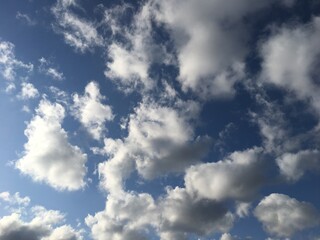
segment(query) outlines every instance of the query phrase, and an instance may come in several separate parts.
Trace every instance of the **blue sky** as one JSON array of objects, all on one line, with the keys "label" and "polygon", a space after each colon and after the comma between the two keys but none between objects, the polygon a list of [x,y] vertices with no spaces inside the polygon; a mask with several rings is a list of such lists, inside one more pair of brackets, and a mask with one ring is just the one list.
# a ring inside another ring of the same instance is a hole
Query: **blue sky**
[{"label": "blue sky", "polygon": [[320,4],[313,0],[146,0],[142,1],[36,0],[23,1],[3,0],[0,6],[0,240],[142,240],[146,239],[175,240],[248,240],[320,240],[320,235],[320,83],[319,79],[320,47]]}]

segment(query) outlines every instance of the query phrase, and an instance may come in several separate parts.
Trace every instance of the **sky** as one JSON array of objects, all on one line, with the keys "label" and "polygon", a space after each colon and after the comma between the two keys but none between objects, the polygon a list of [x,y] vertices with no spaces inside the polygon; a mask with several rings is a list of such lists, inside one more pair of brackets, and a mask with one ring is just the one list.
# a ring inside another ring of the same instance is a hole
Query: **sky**
[{"label": "sky", "polygon": [[320,240],[320,2],[316,0],[166,0],[121,1],[82,0],[2,0],[0,4],[0,240],[290,240]]}]

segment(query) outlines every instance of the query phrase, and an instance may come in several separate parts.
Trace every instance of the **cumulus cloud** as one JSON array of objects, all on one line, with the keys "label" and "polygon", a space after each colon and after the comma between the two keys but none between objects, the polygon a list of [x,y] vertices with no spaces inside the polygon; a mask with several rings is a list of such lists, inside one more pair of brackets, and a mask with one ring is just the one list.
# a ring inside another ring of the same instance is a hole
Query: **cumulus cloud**
[{"label": "cumulus cloud", "polygon": [[250,14],[265,8],[277,1],[259,1],[245,0],[237,1],[233,0],[223,1],[214,1],[204,0],[198,1],[190,0],[186,1],[177,0],[173,1],[155,1],[155,19],[159,22],[165,25],[174,42],[177,53],[179,72],[179,80],[184,91],[191,90],[203,98],[210,98],[231,96],[234,92],[234,84],[245,77],[245,68],[244,59],[248,52],[247,40],[248,32],[248,28],[243,20],[251,15]]},{"label": "cumulus cloud", "polygon": [[4,41],[0,41],[0,73],[4,79],[8,80],[12,80],[14,79],[16,75],[16,71],[19,69],[23,69],[27,71],[27,72],[31,72],[33,69],[33,65],[30,63],[25,63],[17,59],[14,52],[14,46],[15,45],[10,42]]},{"label": "cumulus cloud", "polygon": [[0,195],[0,199],[8,204],[15,204],[24,206],[28,206],[30,202],[30,198],[28,197],[21,197],[19,192],[17,192],[14,194],[13,195],[8,192],[1,192]]},{"label": "cumulus cloud", "polygon": [[74,115],[88,131],[94,139],[99,140],[103,135],[106,130],[105,125],[107,121],[112,121],[114,116],[110,106],[102,103],[105,97],[101,95],[98,84],[95,82],[89,82],[85,88],[85,92],[83,96],[76,94],[73,95],[73,103],[74,101],[73,110]]},{"label": "cumulus cloud", "polygon": [[203,198],[211,199],[219,201],[224,200],[229,198],[241,201],[247,201],[254,197],[257,192],[264,182],[263,161],[261,153],[262,153],[262,149],[258,148],[254,148],[239,152],[235,152],[230,155],[224,160],[212,163],[205,163],[193,166],[186,170],[185,182],[187,190]]},{"label": "cumulus cloud", "polygon": [[105,11],[105,23],[111,30],[113,39],[118,39],[120,35],[124,41],[112,41],[108,48],[108,56],[107,69],[105,72],[106,77],[114,80],[120,88],[127,92],[139,89],[140,90],[150,90],[156,86],[155,80],[150,77],[149,74],[152,63],[157,63],[168,64],[171,60],[172,57],[168,55],[166,48],[163,44],[155,43],[153,36],[153,29],[152,22],[154,17],[153,14],[153,6],[152,1],[147,1],[133,17],[131,22],[125,26],[123,19],[132,9],[130,5],[126,4],[109,9]]},{"label": "cumulus cloud", "polygon": [[176,188],[168,191],[167,195],[161,204],[161,213],[160,234],[162,240],[168,240],[173,239],[182,240],[187,239],[188,234],[207,235],[218,232],[226,232],[233,226],[234,217],[222,204],[212,200],[201,198],[203,199],[196,198],[188,193],[184,188]]},{"label": "cumulus cloud", "polygon": [[83,53],[86,51],[91,50],[95,47],[103,45],[103,40],[97,31],[96,27],[94,23],[87,20],[76,15],[72,10],[72,8],[77,7],[76,1],[71,0],[58,0],[56,4],[53,6],[52,11],[53,14],[56,19],[56,23],[53,25],[56,32],[63,35],[65,42],[79,51]]},{"label": "cumulus cloud", "polygon": [[262,72],[261,76],[264,81],[273,84],[296,94],[297,97],[304,100],[309,100],[316,111],[319,113],[320,109],[319,84],[316,77],[319,73],[318,65],[319,61],[320,46],[318,40],[320,36],[320,17],[314,17],[311,22],[305,25],[289,26],[284,26],[277,29],[269,39],[262,44],[261,50],[261,54],[263,58],[262,68]]},{"label": "cumulus cloud", "polygon": [[[19,239],[30,240],[82,240],[83,238],[81,232],[72,228],[71,226],[67,225],[62,225],[65,221],[65,214],[55,210],[48,210],[42,206],[35,206],[30,208],[24,208],[22,212],[14,212],[10,215],[2,216],[0,219],[0,240],[15,240]],[[14,203],[6,201],[9,199],[15,201],[19,204],[28,205],[30,201],[30,197],[20,197],[19,193],[11,194],[9,192],[5,192],[0,195],[5,199],[6,203],[11,205]],[[25,219],[31,219],[27,221]]]},{"label": "cumulus cloud", "polygon": [[156,224],[157,220],[156,215],[156,206],[152,197],[148,194],[123,193],[118,195],[110,194],[107,199],[105,210],[97,213],[93,216],[90,215],[85,219],[86,223],[91,229],[93,239],[100,240],[108,239],[129,240],[139,240],[146,239],[146,226]]},{"label": "cumulus cloud", "polygon": [[20,98],[26,100],[26,99],[30,99],[35,98],[39,96],[39,92],[34,86],[32,83],[23,82],[21,85],[21,91],[19,95],[17,96]]},{"label": "cumulus cloud", "polygon": [[297,232],[318,225],[320,222],[320,216],[316,209],[310,204],[305,202],[301,202],[295,199],[283,194],[278,194],[274,193],[261,200],[261,201],[258,205],[254,211],[254,213],[258,220],[263,224],[264,228],[268,233],[273,234],[279,237],[289,237],[293,236]]},{"label": "cumulus cloud", "polygon": [[296,153],[286,153],[284,154],[280,157],[276,159],[276,161],[279,167],[281,172],[285,177],[287,180],[292,181],[296,181],[300,179],[305,173],[307,171],[319,171],[320,169],[320,152],[317,150],[304,150]]},{"label": "cumulus cloud", "polygon": [[177,172],[182,171],[190,165],[200,160],[202,156],[206,153],[211,141],[206,137],[195,137],[192,124],[199,111],[199,105],[194,102],[185,102],[177,101],[176,107],[167,107],[145,100],[135,109],[135,113],[130,115],[127,128],[128,132],[128,136],[124,139],[105,139],[105,147],[103,152],[110,156],[110,160],[100,164],[99,169],[103,183],[107,189],[121,189],[121,180],[122,176],[127,176],[132,170],[135,167],[140,175],[148,180],[170,172]]},{"label": "cumulus cloud", "polygon": [[227,233],[225,233],[221,236],[220,240],[234,240],[234,239],[231,234]]},{"label": "cumulus cloud", "polygon": [[87,160],[87,156],[76,146],[71,145],[68,141],[68,137],[66,132],[61,126],[62,121],[65,116],[65,110],[59,103],[52,103],[44,99],[40,103],[36,110],[36,114],[28,124],[25,133],[28,140],[24,147],[23,156],[15,162],[15,167],[21,171],[24,174],[31,176],[34,181],[46,183],[58,190],[77,190],[85,186],[84,177],[86,173],[86,169],[85,164]]}]

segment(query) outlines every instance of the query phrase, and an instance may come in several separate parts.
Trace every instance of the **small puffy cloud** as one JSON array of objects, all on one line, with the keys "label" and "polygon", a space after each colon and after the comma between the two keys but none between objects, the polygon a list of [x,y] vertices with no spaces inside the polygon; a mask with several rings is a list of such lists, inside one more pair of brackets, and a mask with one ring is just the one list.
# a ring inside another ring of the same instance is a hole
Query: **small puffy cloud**
[{"label": "small puffy cloud", "polygon": [[106,130],[105,126],[105,122],[113,120],[114,115],[110,106],[102,103],[105,97],[101,95],[98,84],[95,82],[90,82],[85,88],[85,92],[83,96],[76,94],[73,95],[73,103],[74,101],[73,110],[73,114],[81,123],[87,130],[94,139],[99,140],[103,135]]},{"label": "small puffy cloud", "polygon": [[234,240],[234,238],[231,234],[227,233],[225,233],[221,236],[220,240]]},{"label": "small puffy cloud", "polygon": [[20,205],[25,206],[29,205],[30,201],[30,198],[28,197],[21,197],[19,192],[17,192],[14,194],[13,195],[8,192],[1,192],[0,195],[0,199],[8,204],[12,205],[12,204],[16,205]]},{"label": "small puffy cloud", "polygon": [[319,45],[320,29],[320,17],[314,17],[311,22],[305,25],[291,26],[286,26],[276,29],[275,33],[266,41],[262,44],[261,53],[263,59],[261,76],[264,81],[268,83],[271,83],[282,88],[295,93],[298,98],[305,100],[310,100],[312,105],[317,112],[320,113],[320,97],[319,92],[320,88],[316,78],[319,73],[319,68],[318,68],[320,49]]},{"label": "small puffy cloud", "polygon": [[52,78],[52,79],[60,81],[64,79],[65,78],[63,73],[58,70],[52,66],[52,63],[48,60],[43,57],[39,59],[40,64],[39,69],[39,71],[44,73],[46,75]]},{"label": "small puffy cloud", "polygon": [[17,96],[20,98],[26,100],[26,99],[30,99],[35,98],[39,96],[39,92],[34,86],[32,83],[28,83],[24,82],[21,85],[21,93]]},{"label": "small puffy cloud", "polygon": [[202,198],[213,199],[219,201],[224,200],[229,198],[241,201],[246,201],[254,197],[257,192],[264,182],[263,163],[261,156],[262,149],[258,148],[254,148],[240,152],[235,152],[222,161],[211,163],[205,163],[193,166],[186,170],[185,181],[186,187],[189,192],[192,192]]},{"label": "small puffy cloud", "polygon": [[93,216],[89,215],[85,220],[86,223],[91,229],[93,239],[98,240],[110,239],[127,240],[138,240],[147,239],[145,230],[148,225],[157,224],[156,213],[156,206],[153,199],[150,195],[146,194],[123,193],[118,195],[108,195],[105,210],[97,213]]},{"label": "small puffy cloud", "polygon": [[17,59],[16,59],[14,51],[14,46],[11,42],[1,41],[0,39],[0,74],[4,79],[8,80],[12,80],[15,78],[17,69],[23,69],[29,72],[33,70],[33,65],[30,63],[25,63]]},{"label": "small puffy cloud", "polygon": [[75,1],[58,0],[52,9],[52,13],[56,19],[56,23],[53,25],[55,32],[63,35],[66,43],[73,47],[77,50],[83,53],[88,50],[92,50],[95,46],[102,46],[103,42],[102,38],[97,31],[96,27],[94,23],[87,20],[79,17],[74,13],[72,11],[72,7],[78,7]]},{"label": "small puffy cloud", "polygon": [[167,196],[162,201],[160,210],[161,214],[160,232],[163,240],[168,240],[172,239],[183,240],[187,239],[188,234],[207,235],[218,232],[227,232],[233,225],[234,217],[222,204],[217,202],[214,200],[196,198],[188,193],[184,188],[176,188],[174,189],[168,190]]},{"label": "small puffy cloud", "polygon": [[317,150],[305,150],[295,153],[286,153],[276,159],[276,161],[280,169],[281,173],[287,180],[292,181],[296,181],[300,179],[305,173],[307,171],[319,171],[320,169],[320,152]]},{"label": "small puffy cloud", "polygon": [[[48,210],[42,206],[33,206],[35,207],[19,209],[22,212],[13,212],[12,214],[0,217],[0,240],[15,240],[19,239],[30,240],[82,240],[83,238],[81,232],[72,228],[71,226],[67,225],[62,225],[65,221],[65,215],[59,211],[53,210]],[[24,204],[30,201],[30,197],[25,197],[21,198],[18,193],[12,195],[8,192],[0,193],[5,199],[10,198],[14,201],[18,200]],[[12,202],[6,202],[7,204],[12,205]],[[27,221],[24,219],[30,219]]]},{"label": "small puffy cloud", "polygon": [[236,205],[236,214],[241,218],[245,217],[249,215],[249,211],[251,207],[251,203],[243,202],[237,202]]},{"label": "small puffy cloud", "polygon": [[263,198],[254,211],[254,214],[257,218],[263,225],[265,230],[269,233],[275,235],[279,237],[289,237],[293,236],[297,232],[318,225],[320,222],[320,216],[317,210],[310,204],[305,202],[301,202],[295,199],[283,194],[277,194],[275,193]]},{"label": "small puffy cloud", "polygon": [[40,102],[39,106],[36,110],[36,114],[28,124],[25,133],[28,140],[24,147],[25,149],[21,158],[15,162],[15,167],[21,171],[24,174],[31,176],[34,181],[46,183],[58,190],[77,190],[85,186],[84,177],[86,173],[86,169],[85,164],[87,160],[87,156],[76,146],[71,145],[68,141],[68,137],[66,131],[61,127],[61,123],[65,115],[65,110],[59,103],[52,103],[45,99]]}]

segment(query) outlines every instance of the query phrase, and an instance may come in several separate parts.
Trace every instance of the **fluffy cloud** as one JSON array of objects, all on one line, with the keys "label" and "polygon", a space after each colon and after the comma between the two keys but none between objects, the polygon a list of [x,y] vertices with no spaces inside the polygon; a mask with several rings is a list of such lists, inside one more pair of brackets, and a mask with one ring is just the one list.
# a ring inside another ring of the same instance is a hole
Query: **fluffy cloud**
[{"label": "fluffy cloud", "polygon": [[194,102],[182,102],[177,101],[176,107],[167,107],[145,100],[135,109],[135,113],[130,115],[128,123],[128,135],[124,140],[118,139],[105,139],[105,147],[103,151],[112,158],[110,160],[99,165],[99,171],[102,176],[102,181],[107,189],[121,189],[121,182],[122,176],[127,176],[134,166],[140,175],[147,179],[151,179],[163,174],[181,171],[190,165],[198,161],[207,151],[210,141],[207,137],[195,139],[191,122],[197,114],[199,110],[199,105]]},{"label": "fluffy cloud", "polygon": [[231,234],[227,233],[225,233],[221,236],[220,240],[234,240],[234,239]]},{"label": "fluffy cloud", "polygon": [[85,92],[83,96],[77,95],[79,94],[74,94],[73,98],[74,104],[73,109],[73,113],[76,117],[88,131],[94,139],[100,140],[102,136],[106,129],[105,127],[105,123],[112,120],[114,116],[113,115],[111,107],[107,105],[104,105],[101,101],[105,99],[100,93],[99,87],[96,82],[89,82],[85,89]]},{"label": "fluffy cloud", "polygon": [[315,17],[309,24],[303,25],[284,27],[279,28],[275,32],[261,47],[261,54],[263,58],[262,69],[263,67],[262,78],[263,80],[281,87],[287,90],[295,93],[298,98],[311,101],[311,103],[318,113],[320,112],[320,104],[319,85],[316,79],[316,77],[319,73],[318,65],[319,61],[320,45],[318,40],[320,36],[320,17]]},{"label": "fluffy cloud", "polygon": [[93,239],[98,240],[110,239],[125,240],[137,240],[146,239],[146,226],[156,224],[157,221],[156,216],[156,206],[153,199],[150,195],[146,194],[123,193],[118,195],[109,195],[107,199],[105,210],[97,213],[93,216],[89,215],[86,219],[86,223],[91,229]]},{"label": "fluffy cloud", "polygon": [[11,205],[14,204],[25,206],[29,205],[30,201],[30,198],[28,197],[21,197],[19,192],[17,192],[13,195],[12,195],[8,192],[1,192],[0,195],[0,200],[1,200]]},{"label": "fluffy cloud", "polygon": [[170,57],[162,44],[155,43],[153,37],[153,28],[152,24],[153,18],[153,8],[152,1],[147,1],[134,16],[131,23],[124,26],[122,18],[129,12],[132,10],[129,5],[118,6],[114,8],[106,10],[105,17],[106,25],[111,28],[113,39],[119,39],[119,36],[126,41],[113,41],[108,48],[108,56],[110,60],[107,63],[107,69],[105,72],[106,77],[113,79],[124,91],[131,91],[136,89],[149,90],[155,87],[155,82],[149,75],[151,64],[155,62],[158,62],[166,64],[170,62]]},{"label": "fluffy cloud", "polygon": [[35,98],[39,96],[39,92],[34,86],[32,83],[28,83],[24,82],[21,85],[21,93],[17,96],[20,98],[26,100],[26,99],[30,99]]},{"label": "fluffy cloud", "polygon": [[276,235],[280,237],[290,237],[297,232],[316,225],[319,224],[320,216],[315,208],[311,204],[304,202],[300,202],[295,199],[283,194],[275,194],[275,193],[266,197],[259,203],[254,212],[255,215],[258,219],[263,225],[266,231],[272,234]]},{"label": "fluffy cloud", "polygon": [[28,140],[24,146],[25,150],[22,157],[17,161],[15,163],[15,167],[25,174],[31,176],[34,181],[45,182],[56,189],[63,190],[76,190],[85,186],[84,177],[86,173],[86,169],[85,164],[87,160],[87,156],[76,146],[71,145],[68,141],[68,137],[66,131],[61,127],[61,123],[65,115],[65,110],[60,104],[52,103],[47,100],[42,100],[36,110],[36,114],[28,124],[25,133]]},{"label": "fluffy cloud", "polygon": [[262,148],[254,148],[240,152],[235,152],[222,161],[211,163],[205,163],[193,166],[192,166],[186,171],[185,182],[187,190],[197,195],[202,198],[206,198],[219,201],[230,198],[237,200],[249,200],[254,197],[258,190],[262,186],[264,179],[262,155],[261,157]]},{"label": "fluffy cloud", "polygon": [[56,23],[54,26],[54,30],[58,33],[62,34],[66,43],[73,47],[77,50],[83,53],[88,50],[92,50],[95,46],[102,46],[103,42],[102,38],[97,31],[95,24],[89,21],[79,17],[72,12],[72,8],[77,6],[76,1],[72,0],[58,0],[52,9],[52,12],[56,19]]},{"label": "fluffy cloud", "polygon": [[250,14],[267,7],[276,1],[233,0],[221,1],[216,1],[204,0],[198,1],[190,0],[184,1],[180,0],[166,1],[155,1],[155,19],[159,22],[165,25],[174,41],[180,70],[179,79],[183,89],[185,91],[190,89],[203,98],[222,97],[231,96],[234,92],[233,85],[245,76],[245,68],[244,59],[248,51],[247,41],[248,31],[247,27],[243,20],[251,15]]},{"label": "fluffy cloud", "polygon": [[317,150],[302,150],[304,151],[300,151],[297,153],[286,153],[284,154],[276,160],[282,174],[290,181],[294,181],[298,180],[303,176],[306,171],[319,171],[320,169],[320,152]]},{"label": "fluffy cloud", "polygon": [[[81,231],[75,230],[71,226],[67,225],[61,225],[65,220],[65,215],[58,211],[52,210],[48,210],[41,206],[35,206],[29,209],[24,208],[22,213],[14,212],[10,215],[4,216],[0,219],[0,240],[15,240],[19,239],[32,240],[82,240]],[[4,196],[6,200],[8,196],[14,200],[22,200],[22,204],[26,204],[26,198],[29,205],[30,198],[26,197],[21,198],[18,193],[12,194],[5,192],[0,194]],[[30,219],[29,221],[25,221],[24,218]],[[11,205],[11,202],[6,202]]]},{"label": "fluffy cloud", "polygon": [[1,41],[0,42],[0,73],[4,79],[8,80],[12,80],[15,78],[17,69],[24,69],[29,72],[33,70],[33,65],[30,63],[25,63],[17,59],[16,58],[14,52],[14,46],[11,42]]},{"label": "fluffy cloud", "polygon": [[161,218],[160,229],[162,240],[168,240],[173,239],[182,240],[187,239],[188,234],[208,235],[217,232],[227,232],[233,225],[234,216],[221,204],[213,200],[203,199],[196,198],[188,193],[184,188],[175,188],[175,189],[169,190],[166,197],[161,204]]}]

